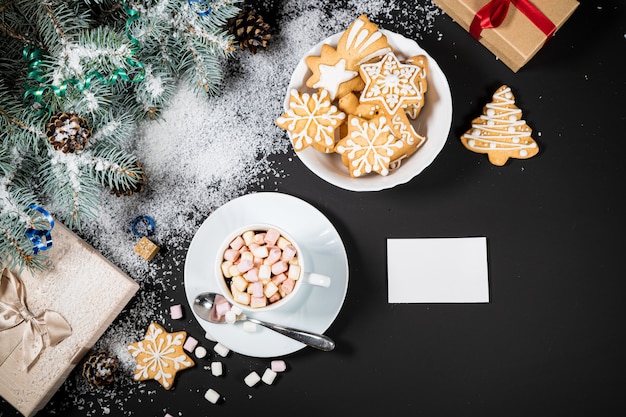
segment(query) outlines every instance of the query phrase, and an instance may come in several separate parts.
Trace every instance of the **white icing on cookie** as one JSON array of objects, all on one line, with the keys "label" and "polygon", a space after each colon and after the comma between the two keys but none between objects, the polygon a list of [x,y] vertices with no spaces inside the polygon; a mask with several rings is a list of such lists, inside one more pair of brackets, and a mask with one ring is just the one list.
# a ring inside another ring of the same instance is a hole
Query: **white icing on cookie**
[{"label": "white icing on cookie", "polygon": [[349,136],[341,141],[337,148],[337,152],[341,154],[346,154],[349,161],[349,168],[353,177],[358,177],[375,171],[384,176],[389,175],[389,164],[396,149],[402,148],[403,144],[392,134],[385,117],[381,117],[376,120],[367,120],[356,117],[352,117],[348,120],[351,126]]},{"label": "white icing on cookie", "polygon": [[393,114],[400,109],[411,103],[422,100],[422,93],[416,83],[416,78],[421,70],[419,66],[407,64],[402,64],[393,53],[388,53],[378,62],[370,64],[364,64],[360,67],[362,75],[366,84],[360,98],[361,102],[374,102],[381,103],[389,114]]},{"label": "white icing on cookie", "polygon": [[341,59],[334,65],[328,65],[320,64],[319,67],[320,77],[318,82],[313,85],[313,88],[322,88],[328,91],[331,100],[335,99],[339,86],[342,83],[350,80],[358,76],[358,72],[354,71],[346,70],[346,63],[345,59]]},{"label": "white icing on cookie", "polygon": [[501,91],[495,93],[493,97],[494,101],[486,105],[486,111],[479,117],[484,123],[472,123],[472,131],[463,135],[468,138],[468,145],[477,151],[499,148],[508,151],[517,150],[520,156],[528,156],[528,149],[536,148],[537,144],[532,140],[527,140],[531,135],[531,131],[519,128],[526,125],[526,121],[521,119],[518,115],[521,115],[521,109],[514,106],[510,107],[515,103],[509,86]]},{"label": "white icing on cookie", "polygon": [[319,144],[327,148],[332,148],[335,142],[334,137],[334,131],[341,124],[345,118],[345,113],[341,112],[332,104],[327,91],[322,89],[320,93],[309,94],[299,92],[293,88],[290,93],[289,109],[281,116],[276,120],[276,124],[289,132],[294,146],[295,151],[299,151],[314,143]]}]

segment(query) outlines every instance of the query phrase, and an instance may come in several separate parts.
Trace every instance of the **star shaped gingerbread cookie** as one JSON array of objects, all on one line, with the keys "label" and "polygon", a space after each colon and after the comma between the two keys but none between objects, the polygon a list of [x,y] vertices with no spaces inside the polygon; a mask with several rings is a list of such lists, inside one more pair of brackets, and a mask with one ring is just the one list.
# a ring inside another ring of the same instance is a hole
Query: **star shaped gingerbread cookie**
[{"label": "star shaped gingerbread cookie", "polygon": [[141,381],[153,379],[160,383],[168,391],[172,386],[177,372],[190,367],[194,366],[194,361],[183,351],[183,345],[187,335],[184,331],[169,333],[159,324],[152,322],[149,326],[144,339],[141,341],[130,344],[128,349],[132,356],[136,361],[136,366],[134,377],[135,381]]},{"label": "star shaped gingerbread cookie", "polygon": [[394,114],[398,111],[407,107],[408,105],[422,103],[424,89],[420,87],[419,83],[421,79],[422,69],[419,65],[403,64],[394,53],[390,52],[378,62],[360,65],[360,73],[365,82],[365,86],[360,98],[361,103],[375,103],[384,108],[387,113]]}]

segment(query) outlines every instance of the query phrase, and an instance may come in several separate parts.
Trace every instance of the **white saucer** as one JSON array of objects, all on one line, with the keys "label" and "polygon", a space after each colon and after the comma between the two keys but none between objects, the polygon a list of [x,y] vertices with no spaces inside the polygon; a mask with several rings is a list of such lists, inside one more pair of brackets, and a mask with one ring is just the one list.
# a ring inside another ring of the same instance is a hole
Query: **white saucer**
[{"label": "white saucer", "polygon": [[[204,222],[194,236],[189,247],[184,268],[184,285],[190,312],[196,294],[208,291],[219,291],[213,276],[215,256],[221,243],[231,231],[248,223],[264,222],[277,225],[288,231],[304,250],[309,270],[332,277],[330,287],[324,288],[307,285],[297,296],[301,299],[291,301],[286,310],[258,313],[253,316],[266,321],[324,334],[336,318],[346,297],[349,271],[346,251],[340,236],[328,219],[318,210],[306,202],[290,195],[272,192],[261,192],[243,196],[230,201],[213,212]],[[201,326],[220,343],[240,354],[256,357],[275,357],[301,350],[305,345],[260,326],[253,332],[243,331],[242,323],[230,324],[212,324],[201,319],[194,313]]]},{"label": "white saucer", "polygon": [[[452,114],[452,99],[448,81],[436,61],[414,41],[396,33],[382,30],[399,59],[403,60],[416,55],[425,55],[428,60],[428,89],[425,96],[425,104],[417,120],[410,121],[418,133],[427,136],[427,140],[417,152],[402,162],[401,166],[386,176],[375,174],[352,179],[339,154],[325,154],[310,147],[296,153],[302,162],[316,175],[335,186],[352,191],[376,191],[393,187],[407,182],[416,176],[432,163],[444,146],[451,128]],[[294,88],[299,91],[313,92],[314,90],[306,87],[306,80],[312,75],[305,62],[305,56],[319,56],[324,43],[335,46],[343,33],[338,33],[317,44],[300,60],[291,77],[284,103],[284,110],[288,110],[289,92]]]}]

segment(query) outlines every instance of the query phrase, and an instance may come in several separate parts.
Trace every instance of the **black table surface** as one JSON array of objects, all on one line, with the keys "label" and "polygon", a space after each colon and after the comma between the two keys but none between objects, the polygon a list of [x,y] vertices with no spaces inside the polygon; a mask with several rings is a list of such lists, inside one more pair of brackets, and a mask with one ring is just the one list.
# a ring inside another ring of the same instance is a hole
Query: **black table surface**
[{"label": "black table surface", "polygon": [[[88,394],[82,403],[59,411],[68,390],[61,390],[38,416],[154,415],[193,416],[238,415],[373,415],[388,414],[438,416],[555,416],[626,415],[624,396],[626,389],[626,279],[624,273],[626,209],[624,197],[626,138],[626,40],[626,5],[620,1],[584,1],[560,30],[527,65],[515,74],[446,15],[438,18],[434,29],[446,35],[440,40],[427,36],[418,43],[439,63],[450,84],[454,109],[451,129],[443,151],[425,171],[406,184],[378,192],[351,192],[329,185],[310,171],[292,154],[274,157],[290,174],[278,182],[277,190],[303,199],[319,209],[335,226],[347,247],[350,279],[346,301],[327,333],[338,345],[330,354],[307,348],[283,357],[289,368],[272,386],[246,387],[241,381],[250,370],[262,370],[269,361],[234,354],[223,360],[230,375],[217,381],[215,388],[227,398],[215,406],[202,397],[211,376],[202,366],[181,372],[172,391],[163,391],[153,380],[148,390],[135,390],[123,409],[91,407],[105,391]],[[386,239],[406,237],[465,237],[486,236],[490,301],[478,304],[394,304],[387,301]],[[529,125],[535,130],[542,152],[528,161],[512,160],[501,168],[490,164],[485,156],[467,151],[458,140],[501,84],[510,85]],[[378,18],[380,27],[401,33],[410,14],[386,21]],[[19,415],[8,403],[0,400],[0,417]],[[204,334],[197,323],[189,319],[187,331]],[[182,272],[175,272],[172,280],[183,280]],[[171,291],[183,293],[182,284]]]}]

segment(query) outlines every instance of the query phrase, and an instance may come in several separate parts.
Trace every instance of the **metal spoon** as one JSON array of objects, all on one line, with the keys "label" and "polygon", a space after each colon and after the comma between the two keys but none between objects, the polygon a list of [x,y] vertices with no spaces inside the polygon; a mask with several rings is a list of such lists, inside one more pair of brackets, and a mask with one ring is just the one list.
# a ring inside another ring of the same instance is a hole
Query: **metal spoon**
[{"label": "metal spoon", "polygon": [[[241,320],[246,320],[265,327],[312,347],[325,351],[330,351],[334,349],[335,345],[334,341],[326,336],[317,334],[280,325],[269,323],[241,314],[237,317]],[[215,310],[215,306],[222,300],[226,300],[222,295],[215,293],[208,292],[198,294],[195,299],[192,307],[195,313],[203,319],[209,322],[218,324],[225,323],[224,315],[218,316]]]}]

